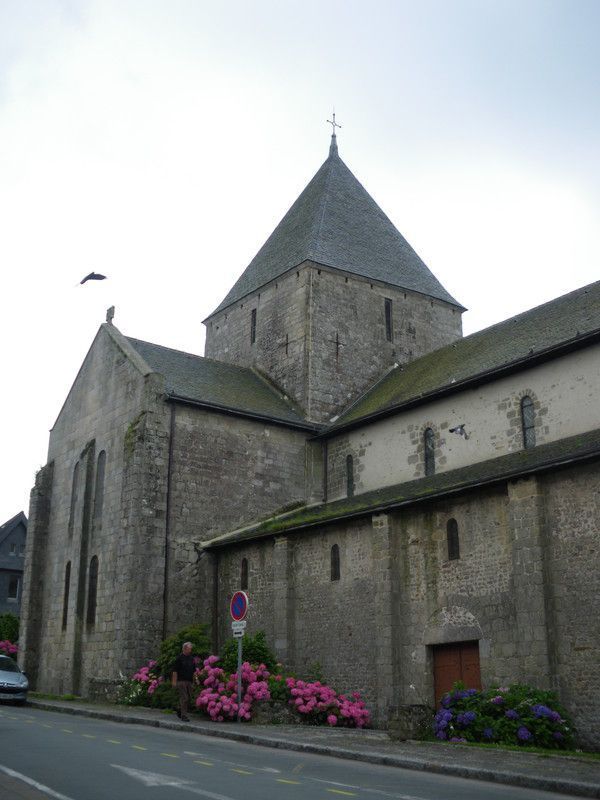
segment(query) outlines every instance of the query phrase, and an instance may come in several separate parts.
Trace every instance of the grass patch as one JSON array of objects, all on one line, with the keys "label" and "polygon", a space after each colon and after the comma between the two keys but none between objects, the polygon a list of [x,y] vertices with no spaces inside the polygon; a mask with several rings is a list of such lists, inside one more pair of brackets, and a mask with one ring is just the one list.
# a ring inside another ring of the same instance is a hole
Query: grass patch
[{"label": "grass patch", "polygon": [[529,747],[522,745],[515,745],[495,743],[461,742],[462,743],[440,742],[433,740],[423,741],[423,744],[436,744],[446,747],[454,747],[458,745],[490,750],[502,750],[523,753],[533,754],[548,758],[557,757],[566,757],[581,758],[594,761],[600,761],[600,752],[595,752],[579,750],[566,750],[548,749],[540,747]]},{"label": "grass patch", "polygon": [[61,695],[48,693],[34,692],[29,692],[28,695],[33,698],[43,700],[50,700],[73,701],[80,701],[84,698],[71,694],[65,694]]}]

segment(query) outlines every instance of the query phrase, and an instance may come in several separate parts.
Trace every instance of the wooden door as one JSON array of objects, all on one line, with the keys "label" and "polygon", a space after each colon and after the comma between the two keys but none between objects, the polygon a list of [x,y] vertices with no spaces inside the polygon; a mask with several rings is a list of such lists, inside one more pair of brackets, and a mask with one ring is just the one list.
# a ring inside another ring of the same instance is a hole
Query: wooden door
[{"label": "wooden door", "polygon": [[455,682],[462,681],[467,688],[481,689],[481,683],[478,641],[433,646],[435,703],[438,705],[442,696],[451,689]]}]

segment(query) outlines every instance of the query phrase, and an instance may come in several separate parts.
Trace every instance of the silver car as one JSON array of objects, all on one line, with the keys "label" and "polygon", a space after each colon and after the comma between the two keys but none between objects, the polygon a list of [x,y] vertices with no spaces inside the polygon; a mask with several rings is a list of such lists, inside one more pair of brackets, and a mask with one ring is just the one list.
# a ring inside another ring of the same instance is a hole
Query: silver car
[{"label": "silver car", "polygon": [[0,700],[7,700],[22,704],[26,702],[29,685],[27,677],[20,669],[15,661],[7,655],[0,654]]}]

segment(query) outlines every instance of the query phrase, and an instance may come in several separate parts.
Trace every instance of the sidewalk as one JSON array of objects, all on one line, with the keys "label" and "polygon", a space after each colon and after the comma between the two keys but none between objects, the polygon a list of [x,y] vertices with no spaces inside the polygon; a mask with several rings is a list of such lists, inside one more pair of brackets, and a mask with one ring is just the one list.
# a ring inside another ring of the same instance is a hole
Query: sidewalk
[{"label": "sidewalk", "polygon": [[65,701],[32,699],[28,702],[31,707],[131,724],[139,724],[224,738],[262,746],[286,749],[397,767],[441,773],[462,777],[558,792],[585,797],[600,798],[600,761],[570,756],[548,756],[523,752],[488,749],[431,742],[392,742],[384,731],[345,729],[305,726],[215,723],[193,717],[189,723],[180,722],[176,716],[152,709]]}]

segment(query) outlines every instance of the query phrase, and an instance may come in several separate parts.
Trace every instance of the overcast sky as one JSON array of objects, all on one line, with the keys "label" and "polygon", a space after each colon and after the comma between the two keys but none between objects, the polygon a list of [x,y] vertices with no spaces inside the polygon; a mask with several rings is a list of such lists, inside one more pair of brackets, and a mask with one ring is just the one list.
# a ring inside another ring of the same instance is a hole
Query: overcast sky
[{"label": "overcast sky", "polygon": [[[204,342],[202,319],[213,311],[328,154],[330,128],[326,123],[335,104],[340,155],[452,295],[469,309],[463,320],[467,334],[600,278],[600,100],[600,1],[502,0],[237,1],[179,0],[0,0],[0,257],[3,303],[0,318],[2,347],[0,524],[27,506],[35,472],[46,462],[48,434],[108,306],[116,305],[115,325],[125,334],[202,355]],[[77,285],[92,269],[108,276],[107,281]]]}]

